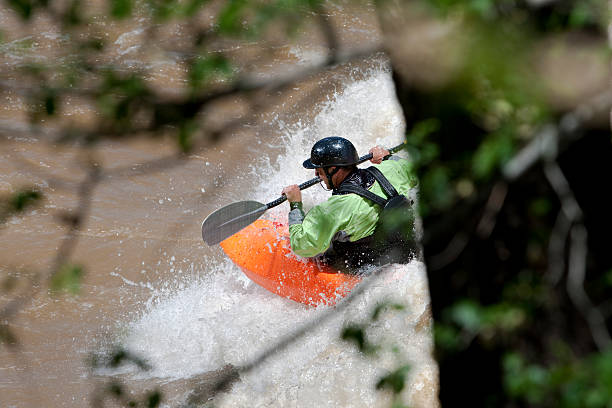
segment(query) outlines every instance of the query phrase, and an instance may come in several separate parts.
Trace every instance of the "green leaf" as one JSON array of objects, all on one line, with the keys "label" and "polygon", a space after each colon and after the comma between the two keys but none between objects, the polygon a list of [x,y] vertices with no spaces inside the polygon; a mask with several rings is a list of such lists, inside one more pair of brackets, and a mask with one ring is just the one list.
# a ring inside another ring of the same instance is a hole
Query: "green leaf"
[{"label": "green leaf", "polygon": [[[101,51],[104,49],[105,45],[104,39],[92,37],[92,38],[85,39],[84,41],[79,44],[79,49],[82,51],[86,51],[90,50],[95,51]],[[75,80],[70,81],[74,84]]]},{"label": "green leaf", "polygon": [[206,57],[199,57],[195,59],[191,65],[189,73],[189,81],[192,91],[196,92],[209,83],[213,79],[218,76],[227,76],[231,74],[232,70],[228,60],[223,55],[214,55]]},{"label": "green leaf", "polygon": [[407,141],[411,144],[417,145],[421,145],[431,133],[433,133],[440,129],[441,125],[439,119],[435,118],[430,118],[416,123],[411,130],[407,133]]},{"label": "green leaf", "polygon": [[108,392],[112,395],[116,397],[121,397],[124,393],[122,385],[116,382],[114,382],[108,385]]},{"label": "green leaf", "polygon": [[[527,401],[531,404],[539,404],[549,398],[554,398],[553,393],[558,386],[553,385],[552,381],[555,377],[555,372],[559,372],[559,366],[554,365],[548,368],[534,364],[527,364],[519,353],[515,352],[511,352],[506,354],[503,359],[504,379],[504,386],[510,396],[519,399],[523,399]],[[581,374],[577,371],[571,370],[562,382],[571,387],[578,385],[574,380],[578,379]],[[570,392],[579,398],[579,400],[583,400],[582,392],[577,389]],[[573,406],[566,403],[560,402],[557,406]]]},{"label": "green leaf", "polygon": [[12,207],[14,211],[19,212],[23,212],[26,208],[35,204],[42,198],[42,194],[40,192],[33,190],[25,190],[15,193],[11,200]]},{"label": "green leaf", "polygon": [[146,371],[151,368],[147,362],[122,348],[116,348],[109,357],[107,366],[111,368],[116,368],[120,366],[125,362],[131,362],[137,365],[141,369]]},{"label": "green leaf", "polygon": [[402,391],[405,386],[406,376],[410,369],[410,365],[404,365],[396,370],[381,378],[376,385],[376,389],[386,389],[391,390],[394,394],[398,394]]},{"label": "green leaf", "polygon": [[147,398],[147,407],[150,408],[154,408],[158,407],[161,402],[162,396],[160,392],[158,391],[153,391]]},{"label": "green leaf", "polygon": [[365,354],[372,354],[376,351],[377,347],[371,344],[367,341],[364,328],[362,326],[355,324],[350,324],[344,328],[340,337],[344,340],[355,343],[359,350]]},{"label": "green leaf", "polygon": [[525,312],[521,309],[510,304],[504,303],[493,305],[482,309],[482,319],[486,326],[497,329],[508,331],[514,330],[520,327],[527,319]]},{"label": "green leaf", "polygon": [[148,100],[150,93],[142,77],[137,72],[125,77],[109,69],[105,74],[104,82],[98,97],[98,103],[100,111],[107,117],[112,120],[111,124],[124,131],[128,129],[134,115]]},{"label": "green leaf", "polygon": [[34,5],[32,1],[24,0],[9,0],[8,2],[11,7],[19,14],[22,19],[27,21],[31,18]]},{"label": "green leaf", "polygon": [[462,343],[461,339],[460,334],[457,329],[452,326],[439,323],[434,323],[434,333],[436,346],[442,350],[449,351],[453,351],[457,350],[461,347]]},{"label": "green leaf", "polygon": [[365,335],[363,328],[357,325],[351,325],[344,328],[340,337],[344,340],[351,341],[357,345],[360,350],[364,349],[366,344]]},{"label": "green leaf", "polygon": [[81,14],[81,0],[73,0],[70,4],[70,6],[65,14],[64,13],[63,20],[64,24],[69,27],[73,26],[77,26],[83,22]]},{"label": "green leaf", "polygon": [[111,15],[118,19],[122,19],[126,18],[130,16],[132,12],[132,4],[131,0],[111,0]]},{"label": "green leaf", "polygon": [[55,91],[51,89],[48,89],[45,94],[44,100],[45,108],[47,115],[52,116],[56,113],[57,99],[57,95]]},{"label": "green leaf", "polygon": [[371,317],[372,321],[376,321],[384,311],[391,309],[400,311],[405,309],[405,306],[401,304],[388,302],[383,302],[378,304],[377,304],[373,312]]},{"label": "green leaf", "polygon": [[16,337],[12,332],[7,324],[0,324],[0,342],[1,344],[5,344],[9,347],[14,348],[18,346],[18,342]]},{"label": "green leaf", "polygon": [[491,135],[485,139],[478,148],[473,157],[473,166],[472,166],[475,176],[482,179],[490,177],[499,167],[503,163],[511,156],[514,150],[512,138],[504,132],[502,132],[495,135]]},{"label": "green leaf", "polygon": [[184,6],[183,11],[183,15],[188,16],[186,17],[191,17],[197,13],[203,6],[209,2],[209,0],[191,0]]},{"label": "green leaf", "polygon": [[124,360],[128,359],[128,354],[126,350],[122,349],[118,349],[112,354],[110,362],[110,367],[115,368],[122,364]]},{"label": "green leaf", "polygon": [[50,285],[52,292],[57,293],[63,291],[69,292],[76,295],[80,289],[81,281],[84,275],[84,270],[82,266],[65,264],[52,276]]},{"label": "green leaf", "polygon": [[178,139],[179,145],[183,152],[187,152],[191,149],[192,145],[192,136],[197,129],[197,124],[192,120],[188,120],[180,124]]},{"label": "green leaf", "polygon": [[490,16],[495,13],[494,5],[495,5],[493,1],[489,0],[471,0],[468,5],[468,9],[481,16],[486,17]]},{"label": "green leaf", "polygon": [[175,15],[179,7],[178,0],[150,0],[149,3],[153,11],[153,14],[156,20],[163,21],[168,19]]},{"label": "green leaf", "polygon": [[580,27],[589,24],[595,20],[592,8],[587,0],[577,1],[570,13],[568,22],[571,27]]},{"label": "green leaf", "polygon": [[551,211],[552,205],[548,198],[537,198],[531,202],[529,208],[529,212],[534,215],[539,217],[547,215]]},{"label": "green leaf", "polygon": [[245,17],[245,11],[249,4],[247,0],[228,0],[226,6],[221,12],[217,20],[220,33],[228,35],[235,35],[245,31],[243,27],[243,20]]},{"label": "green leaf", "polygon": [[473,332],[477,332],[481,328],[483,321],[481,309],[478,304],[470,300],[463,300],[452,306],[451,312],[450,312],[452,320],[461,327]]},{"label": "green leaf", "polygon": [[436,166],[429,169],[422,178],[423,193],[425,197],[424,203],[429,205],[438,210],[445,210],[453,203],[454,195],[454,189],[451,187],[449,174],[450,169],[443,166]]}]

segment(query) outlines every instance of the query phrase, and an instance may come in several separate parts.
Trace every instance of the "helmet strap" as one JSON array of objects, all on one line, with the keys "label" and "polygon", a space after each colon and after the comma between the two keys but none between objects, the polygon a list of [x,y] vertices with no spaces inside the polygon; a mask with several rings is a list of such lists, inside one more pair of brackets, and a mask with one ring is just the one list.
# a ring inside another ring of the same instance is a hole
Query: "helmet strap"
[{"label": "helmet strap", "polygon": [[339,171],[341,167],[340,166],[336,166],[331,172],[326,168],[324,166],[323,170],[326,177],[331,190],[335,189],[335,187],[332,180],[333,175],[334,175]]}]

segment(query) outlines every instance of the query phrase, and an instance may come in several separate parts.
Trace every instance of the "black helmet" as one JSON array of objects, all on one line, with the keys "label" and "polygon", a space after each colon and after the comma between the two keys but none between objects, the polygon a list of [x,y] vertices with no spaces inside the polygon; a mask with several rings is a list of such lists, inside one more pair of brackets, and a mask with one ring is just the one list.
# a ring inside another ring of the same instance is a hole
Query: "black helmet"
[{"label": "black helmet", "polygon": [[340,167],[353,165],[359,163],[359,156],[353,144],[348,140],[341,137],[328,137],[320,140],[313,145],[311,152],[311,157],[303,162],[303,166],[308,169],[321,168],[336,166]]}]

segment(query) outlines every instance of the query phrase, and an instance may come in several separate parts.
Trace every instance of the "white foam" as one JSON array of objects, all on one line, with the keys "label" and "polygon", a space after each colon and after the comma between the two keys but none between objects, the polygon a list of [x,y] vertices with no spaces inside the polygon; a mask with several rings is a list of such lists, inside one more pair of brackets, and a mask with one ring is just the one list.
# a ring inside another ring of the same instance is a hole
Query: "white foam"
[{"label": "white foam", "polygon": [[306,67],[310,67],[319,66],[323,64],[328,56],[328,50],[323,47],[317,48],[313,48],[302,46],[295,46],[290,48],[289,55],[293,56],[297,61],[299,66]]},{"label": "white foam", "polygon": [[139,50],[141,47],[140,40],[141,42],[141,37],[145,29],[140,27],[138,28],[124,33],[120,35],[113,44],[118,45],[117,53],[122,56],[131,52]]},{"label": "white foam", "polygon": [[[352,305],[312,331],[253,371],[242,375],[230,392],[218,398],[214,406],[357,407],[390,406],[389,395],[376,391],[375,386],[380,376],[404,363],[412,364],[411,379],[406,390],[406,401],[411,402],[415,394],[421,399],[434,398],[437,385],[437,368],[431,357],[432,346],[428,315],[429,301],[425,266],[414,260],[411,264],[391,266],[389,273],[366,290]],[[251,361],[264,350],[328,310],[324,307],[313,308],[278,297],[252,283],[228,260],[218,265],[203,263],[200,277],[185,283],[185,288],[154,295],[140,317],[130,325],[125,343],[129,349],[147,357],[154,369],[146,375],[167,378],[187,378],[232,364],[238,366]],[[353,141],[362,156],[374,145],[392,146],[402,142],[404,128],[389,72],[376,66],[367,79],[354,82],[322,106],[313,123],[282,127],[287,151],[275,163],[262,159],[252,170],[267,177],[252,193],[261,201],[277,196],[285,184],[302,182],[314,175],[301,168],[301,161],[309,155],[310,148],[315,141],[325,136],[340,135]],[[378,358],[365,357],[351,344],[340,339],[341,330],[347,323],[366,321],[380,300],[389,300],[407,306],[404,311],[390,312],[367,331],[372,340],[384,346]],[[306,207],[326,199],[330,194],[319,187],[313,187],[304,194]],[[288,209],[276,207],[267,217],[284,219]]]},{"label": "white foam", "polygon": [[[360,156],[367,154],[370,148],[376,145],[392,147],[402,143],[404,139],[405,125],[400,105],[396,100],[394,86],[389,71],[383,66],[375,65],[366,79],[353,82],[321,106],[320,112],[315,118],[313,123],[298,123],[294,125],[278,124],[284,131],[283,142],[289,149],[276,163],[270,163],[268,158],[261,158],[252,169],[255,174],[267,173],[266,181],[256,189],[256,200],[265,202],[269,197],[278,196],[285,185],[293,183],[297,184],[315,176],[313,171],[304,169],[301,165],[302,161],[310,156],[311,146],[319,139],[331,136],[340,136],[349,139],[355,146]],[[319,186],[314,186],[303,192],[303,200],[306,208],[327,199],[330,194]],[[287,208],[277,207],[271,211],[270,217],[284,216]]]}]

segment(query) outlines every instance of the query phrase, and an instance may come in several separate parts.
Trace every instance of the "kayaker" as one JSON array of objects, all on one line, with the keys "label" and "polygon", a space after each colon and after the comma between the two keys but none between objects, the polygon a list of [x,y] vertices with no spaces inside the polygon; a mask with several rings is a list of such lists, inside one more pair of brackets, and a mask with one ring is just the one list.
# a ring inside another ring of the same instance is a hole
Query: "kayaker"
[{"label": "kayaker", "polygon": [[[298,185],[289,185],[282,190],[290,205],[289,220],[290,241],[292,250],[297,254],[304,257],[321,256],[323,260],[338,268],[345,266],[353,269],[366,264],[381,264],[391,262],[405,262],[414,255],[415,247],[413,240],[413,213],[407,196],[410,190],[411,180],[409,161],[390,155],[388,150],[378,146],[371,148],[373,166],[367,169],[357,168],[359,157],[354,145],[348,140],[340,137],[327,137],[315,143],[312,149],[310,158],[304,161],[303,166],[308,169],[315,169],[315,173],[333,194],[328,200],[314,207],[305,214],[302,207],[302,196]],[[384,214],[392,213],[391,207],[398,207],[394,215],[381,217],[385,206]],[[389,232],[389,224],[402,227]],[[380,224],[385,219],[385,230]],[[385,185],[387,193],[382,190]]]}]

